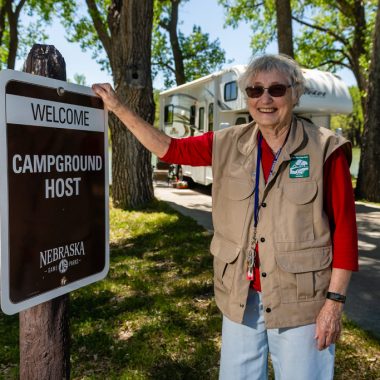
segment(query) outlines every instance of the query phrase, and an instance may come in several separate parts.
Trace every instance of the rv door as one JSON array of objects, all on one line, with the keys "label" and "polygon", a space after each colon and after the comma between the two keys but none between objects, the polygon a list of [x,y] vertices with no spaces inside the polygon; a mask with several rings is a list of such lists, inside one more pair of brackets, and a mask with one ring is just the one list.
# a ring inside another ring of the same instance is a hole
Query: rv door
[{"label": "rv door", "polygon": [[[205,102],[199,102],[196,106],[196,108],[194,136],[198,136],[204,134],[208,129],[208,104]],[[194,182],[206,185],[207,184],[206,177],[206,167],[194,167],[186,165],[183,165],[182,170],[183,168],[183,176],[191,178]]]}]

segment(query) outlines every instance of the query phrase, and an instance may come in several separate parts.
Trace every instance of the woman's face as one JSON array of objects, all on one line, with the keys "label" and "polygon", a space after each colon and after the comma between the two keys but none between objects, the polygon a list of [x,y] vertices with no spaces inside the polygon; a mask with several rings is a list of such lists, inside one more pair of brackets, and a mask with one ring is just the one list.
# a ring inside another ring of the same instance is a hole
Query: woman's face
[{"label": "woman's face", "polygon": [[[292,88],[288,87],[284,96],[276,97],[271,96],[267,90],[258,98],[251,98],[247,97],[247,101],[248,109],[252,117],[259,126],[273,128],[273,129],[287,125],[289,125],[291,121],[294,100],[292,96]],[[287,86],[291,84],[288,78],[283,73],[276,71],[272,71],[268,72],[259,72],[252,80],[248,86],[261,86],[265,88],[275,84],[282,84]]]}]

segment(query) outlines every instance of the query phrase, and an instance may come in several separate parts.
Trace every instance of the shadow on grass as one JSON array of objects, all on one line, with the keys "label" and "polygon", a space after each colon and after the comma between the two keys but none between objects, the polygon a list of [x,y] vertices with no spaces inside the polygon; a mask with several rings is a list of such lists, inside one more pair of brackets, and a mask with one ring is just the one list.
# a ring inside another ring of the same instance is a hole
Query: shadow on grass
[{"label": "shadow on grass", "polygon": [[[103,332],[95,331],[77,339],[74,346],[78,352],[84,347],[86,348],[75,361],[79,362],[88,361],[97,356],[97,363],[92,363],[92,378],[134,378],[132,377],[124,377],[123,374],[136,371],[141,374],[138,378],[155,379],[198,379],[205,378],[210,379],[217,378],[219,353],[215,337],[217,333],[212,325],[216,325],[221,319],[215,316],[210,319],[219,319],[211,324],[205,323],[202,327],[188,319],[185,311],[170,309],[160,314],[159,320],[153,318],[145,323],[127,339],[118,339],[109,334]],[[103,374],[98,376],[94,374],[101,368],[105,368]]]},{"label": "shadow on grass", "polygon": [[[91,379],[99,378],[120,379],[182,379],[217,378],[221,317],[213,301],[212,272],[212,258],[209,252],[210,236],[192,220],[181,216],[160,202],[154,202],[153,209],[145,208],[144,214],[164,213],[169,216],[164,222],[156,225],[150,221],[142,234],[143,226],[139,226],[139,235],[121,239],[111,245],[111,267],[109,275],[105,281],[80,290],[73,298],[72,303],[73,346],[73,372],[74,378],[80,378],[87,373]],[[96,365],[88,363],[95,355],[97,359]],[[169,218],[175,214],[176,218]]]},{"label": "shadow on grass", "polygon": [[[212,256],[207,252],[212,237],[205,234],[203,230],[190,222],[186,229],[191,231],[191,235],[186,231],[178,231],[178,225],[166,225],[158,228],[153,232],[149,232],[136,238],[123,240],[119,241],[117,245],[113,245],[111,251],[111,256],[114,263],[123,263],[126,258],[133,258],[150,261],[154,263],[166,263],[171,260],[178,268],[185,269],[190,269],[194,272],[203,270],[208,267],[212,266]],[[165,270],[165,267],[155,267],[155,270]]]},{"label": "shadow on grass", "polygon": [[123,302],[121,302],[116,305],[112,301],[117,294],[110,292],[107,298],[101,296],[101,300],[90,294],[82,295],[72,302],[71,307],[71,317],[83,321],[93,321],[105,319],[112,321],[113,318],[126,315],[124,313],[132,313],[138,311],[148,311],[154,304],[154,297],[145,295],[143,296],[139,295],[131,297],[125,298]]}]

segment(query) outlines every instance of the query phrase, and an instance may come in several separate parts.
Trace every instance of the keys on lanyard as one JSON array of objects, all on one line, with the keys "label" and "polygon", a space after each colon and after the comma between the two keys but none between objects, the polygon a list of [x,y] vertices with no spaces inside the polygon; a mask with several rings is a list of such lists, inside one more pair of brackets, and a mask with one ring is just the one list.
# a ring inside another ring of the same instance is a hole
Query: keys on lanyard
[{"label": "keys on lanyard", "polygon": [[254,229],[254,233],[251,242],[250,247],[248,251],[247,260],[247,280],[251,281],[254,280],[254,271],[256,256],[256,246],[257,242],[256,235],[256,226]]}]

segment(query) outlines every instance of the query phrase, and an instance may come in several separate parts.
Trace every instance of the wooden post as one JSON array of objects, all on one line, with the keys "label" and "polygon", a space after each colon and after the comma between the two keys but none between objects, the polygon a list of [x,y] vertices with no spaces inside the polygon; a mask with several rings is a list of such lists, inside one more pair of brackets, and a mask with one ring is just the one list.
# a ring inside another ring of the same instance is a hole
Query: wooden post
[{"label": "wooden post", "polygon": [[[70,379],[70,366],[69,317],[68,313],[69,301],[69,295],[67,294],[19,313],[20,331],[20,379],[27,380]],[[33,74],[66,81],[66,68],[64,59],[57,49],[51,45],[45,45],[35,44],[30,51],[24,66],[24,71]]]}]

